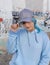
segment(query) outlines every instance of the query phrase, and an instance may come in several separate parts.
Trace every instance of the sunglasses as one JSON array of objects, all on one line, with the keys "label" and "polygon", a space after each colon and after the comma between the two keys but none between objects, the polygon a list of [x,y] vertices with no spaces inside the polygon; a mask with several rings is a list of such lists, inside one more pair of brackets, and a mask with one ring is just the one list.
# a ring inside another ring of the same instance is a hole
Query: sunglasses
[{"label": "sunglasses", "polygon": [[24,21],[23,20],[22,24],[28,23]]},{"label": "sunglasses", "polygon": [[28,21],[22,21],[22,24],[30,23]]}]

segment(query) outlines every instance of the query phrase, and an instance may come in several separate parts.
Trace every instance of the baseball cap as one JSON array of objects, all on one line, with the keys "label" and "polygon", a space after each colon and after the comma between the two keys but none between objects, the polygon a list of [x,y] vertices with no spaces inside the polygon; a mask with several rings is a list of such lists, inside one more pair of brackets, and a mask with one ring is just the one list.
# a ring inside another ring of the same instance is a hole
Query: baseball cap
[{"label": "baseball cap", "polygon": [[20,23],[23,22],[30,22],[31,21],[33,16],[33,12],[31,10],[27,9],[23,9],[19,14],[19,19]]}]

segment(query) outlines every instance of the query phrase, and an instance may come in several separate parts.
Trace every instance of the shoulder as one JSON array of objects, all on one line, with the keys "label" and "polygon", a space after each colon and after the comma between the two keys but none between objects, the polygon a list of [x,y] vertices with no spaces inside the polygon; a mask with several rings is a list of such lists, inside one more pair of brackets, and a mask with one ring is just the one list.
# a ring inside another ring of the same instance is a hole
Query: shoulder
[{"label": "shoulder", "polygon": [[42,31],[41,30],[39,34],[41,35],[41,36],[44,43],[45,43],[49,42],[49,38],[46,32]]},{"label": "shoulder", "polygon": [[47,33],[42,30],[40,30],[39,34],[37,31],[38,36],[42,38],[43,41],[48,40],[49,40],[49,38],[47,34]]},{"label": "shoulder", "polygon": [[47,38],[49,38],[47,34],[47,32],[42,31],[39,33],[43,36],[42,37],[46,39]]}]

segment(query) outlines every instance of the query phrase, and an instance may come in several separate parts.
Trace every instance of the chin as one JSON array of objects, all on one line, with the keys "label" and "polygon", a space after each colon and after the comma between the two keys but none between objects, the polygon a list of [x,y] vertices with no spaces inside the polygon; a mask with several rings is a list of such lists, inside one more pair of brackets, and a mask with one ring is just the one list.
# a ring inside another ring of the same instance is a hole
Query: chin
[{"label": "chin", "polygon": [[32,32],[34,30],[32,29],[26,29],[30,32]]},{"label": "chin", "polygon": [[30,32],[33,30],[26,29]]}]

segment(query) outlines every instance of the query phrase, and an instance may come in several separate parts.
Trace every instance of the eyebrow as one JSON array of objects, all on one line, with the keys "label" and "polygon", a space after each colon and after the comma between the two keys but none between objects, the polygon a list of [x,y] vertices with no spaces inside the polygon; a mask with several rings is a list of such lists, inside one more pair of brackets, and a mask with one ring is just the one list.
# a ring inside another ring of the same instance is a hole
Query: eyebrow
[{"label": "eyebrow", "polygon": [[23,24],[27,23],[25,22],[25,21],[21,23]]}]

